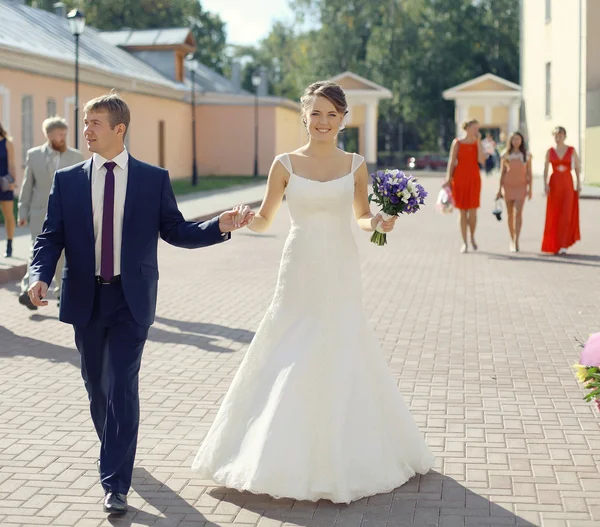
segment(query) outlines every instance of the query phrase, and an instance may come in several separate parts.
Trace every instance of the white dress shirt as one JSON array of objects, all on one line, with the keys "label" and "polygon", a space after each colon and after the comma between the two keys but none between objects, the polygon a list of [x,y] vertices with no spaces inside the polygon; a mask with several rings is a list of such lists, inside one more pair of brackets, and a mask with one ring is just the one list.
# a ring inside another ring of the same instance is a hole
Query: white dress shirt
[{"label": "white dress shirt", "polygon": [[108,160],[116,163],[114,170],[115,182],[113,236],[114,258],[114,276],[119,275],[121,271],[121,250],[124,208],[127,188],[129,154],[125,148],[121,153],[111,160],[106,159],[96,153],[93,156],[92,166],[91,185],[92,202],[95,243],[96,275],[100,275],[101,257],[102,229],[105,181],[107,169],[103,166]]}]

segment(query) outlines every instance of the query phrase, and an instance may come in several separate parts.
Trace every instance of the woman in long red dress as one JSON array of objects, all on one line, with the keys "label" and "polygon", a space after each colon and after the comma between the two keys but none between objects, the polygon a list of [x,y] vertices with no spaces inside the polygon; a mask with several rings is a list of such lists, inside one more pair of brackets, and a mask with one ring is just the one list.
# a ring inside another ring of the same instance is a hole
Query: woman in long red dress
[{"label": "woman in long red dress", "polygon": [[446,179],[443,186],[451,188],[455,208],[460,211],[460,226],[463,243],[460,251],[465,254],[468,250],[468,242],[467,233],[470,232],[471,246],[476,251],[478,247],[474,237],[477,223],[477,210],[480,206],[481,182],[480,166],[485,162],[485,154],[482,147],[479,129],[479,124],[477,120],[471,120],[462,125],[465,132],[465,137],[461,139],[455,139],[452,144]]},{"label": "woman in long red dress", "polygon": [[[579,195],[581,190],[580,179],[580,160],[574,147],[565,144],[566,130],[562,127],[555,127],[554,134],[556,147],[549,149],[546,155],[544,174],[545,191],[547,196],[547,204],[545,228],[542,246],[542,252],[558,254],[566,254],[568,248],[580,239],[579,216]],[[572,166],[575,168],[576,186],[573,185]],[[552,174],[548,180],[549,164],[552,164]]]}]

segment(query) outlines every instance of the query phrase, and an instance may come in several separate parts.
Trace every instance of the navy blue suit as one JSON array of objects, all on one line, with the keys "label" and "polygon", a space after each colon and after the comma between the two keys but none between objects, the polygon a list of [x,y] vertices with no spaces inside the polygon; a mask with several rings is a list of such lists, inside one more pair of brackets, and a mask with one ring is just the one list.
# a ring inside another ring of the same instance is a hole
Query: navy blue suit
[{"label": "navy blue suit", "polygon": [[129,156],[128,177],[123,219],[120,282],[100,285],[96,280],[95,234],[93,224],[91,188],[92,160],[56,172],[49,198],[47,214],[42,233],[37,237],[30,272],[30,284],[40,280],[50,285],[62,249],[65,255],[59,319],[75,327],[75,341],[81,356],[81,370],[90,401],[91,415],[102,445],[100,457],[101,479],[105,490],[126,494],[130,487],[139,425],[138,375],[144,343],[155,314],[158,277],[157,252],[158,236],[172,245],[187,248],[199,248],[223,242],[231,237],[220,232],[217,218],[204,223],[186,222],[178,209],[167,171],[139,161]]}]

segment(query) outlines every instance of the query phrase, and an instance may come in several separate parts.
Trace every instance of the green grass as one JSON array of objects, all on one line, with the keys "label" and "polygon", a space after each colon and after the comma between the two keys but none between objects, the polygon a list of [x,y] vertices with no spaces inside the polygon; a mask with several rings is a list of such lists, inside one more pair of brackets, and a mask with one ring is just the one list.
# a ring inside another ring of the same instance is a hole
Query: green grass
[{"label": "green grass", "polygon": [[[258,182],[266,182],[267,178],[262,176],[255,178],[248,176],[203,176],[198,178],[198,183],[195,187],[191,183],[191,178],[181,179],[172,181],[172,185],[175,195],[183,195],[196,192],[219,190],[239,185],[246,185]],[[15,199],[14,205],[15,215],[15,219],[17,216],[17,210],[18,200]],[[0,224],[4,224],[4,218],[0,210]]]},{"label": "green grass", "polygon": [[182,195],[197,192],[218,190],[240,185],[246,185],[259,182],[265,182],[267,178],[261,176],[257,178],[246,176],[203,176],[198,178],[198,183],[195,187],[191,183],[191,178],[173,180],[172,185],[175,195]]}]

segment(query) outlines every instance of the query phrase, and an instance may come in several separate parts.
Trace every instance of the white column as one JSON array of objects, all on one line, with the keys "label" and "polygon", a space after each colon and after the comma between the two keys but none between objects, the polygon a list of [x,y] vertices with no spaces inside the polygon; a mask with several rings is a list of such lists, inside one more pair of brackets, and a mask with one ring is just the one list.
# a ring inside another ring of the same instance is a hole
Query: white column
[{"label": "white column", "polygon": [[365,159],[368,164],[375,164],[377,161],[377,119],[378,101],[367,102],[366,108],[365,123]]},{"label": "white column", "polygon": [[519,118],[520,102],[512,102],[510,105],[509,110],[508,129],[508,133],[511,134],[519,129]]},{"label": "white column", "polygon": [[488,125],[492,124],[492,105],[488,104],[487,103],[484,107],[484,126],[488,126]]},{"label": "white column", "polygon": [[9,134],[11,129],[10,102],[10,90],[6,87],[0,84],[0,96],[2,100],[2,116],[0,120],[3,122],[5,130],[7,130]]},{"label": "white column", "polygon": [[460,137],[462,134],[462,123],[466,121],[469,117],[469,113],[470,105],[464,102],[456,101],[457,112],[456,127],[456,137]]}]

